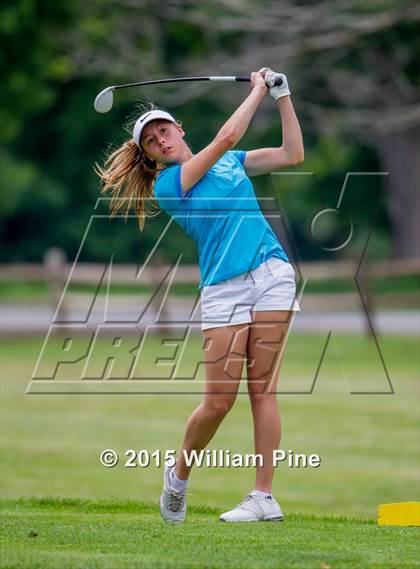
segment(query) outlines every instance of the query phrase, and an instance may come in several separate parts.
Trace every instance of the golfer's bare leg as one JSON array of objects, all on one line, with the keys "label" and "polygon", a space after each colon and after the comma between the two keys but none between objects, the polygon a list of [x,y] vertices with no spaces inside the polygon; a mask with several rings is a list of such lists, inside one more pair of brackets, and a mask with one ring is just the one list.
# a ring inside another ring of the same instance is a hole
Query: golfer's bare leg
[{"label": "golfer's bare leg", "polygon": [[175,472],[179,479],[184,480],[188,478],[191,468],[186,465],[183,453],[184,449],[188,454],[194,449],[198,451],[204,449],[213,437],[224,418],[230,410],[235,400],[240,382],[245,358],[248,335],[248,324],[235,325],[213,328],[203,331],[203,343],[206,379],[205,396],[203,402],[197,407],[188,420],[183,443],[176,466]]},{"label": "golfer's bare leg", "polygon": [[263,457],[263,465],[256,468],[256,490],[271,492],[274,471],[272,458],[273,450],[279,448],[281,433],[281,424],[276,395],[279,372],[288,331],[293,313],[289,311],[252,311],[253,322],[249,326],[249,331],[247,349],[247,366],[248,388],[254,423],[254,435],[255,453],[260,453]]}]

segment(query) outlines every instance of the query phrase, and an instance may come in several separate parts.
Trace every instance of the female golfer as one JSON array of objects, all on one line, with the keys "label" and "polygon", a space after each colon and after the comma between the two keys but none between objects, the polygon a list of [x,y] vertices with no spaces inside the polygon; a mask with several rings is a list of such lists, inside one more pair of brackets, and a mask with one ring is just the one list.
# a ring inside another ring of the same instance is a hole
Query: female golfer
[{"label": "female golfer", "polygon": [[[175,465],[164,467],[164,486],[160,501],[161,514],[166,522],[183,522],[186,514],[186,491],[191,468],[185,460],[194,449],[198,452],[207,446],[235,401],[246,357],[248,389],[253,414],[255,452],[258,456],[255,487],[240,504],[219,517],[226,522],[283,520],[282,510],[272,494],[273,450],[279,448],[281,428],[276,393],[279,369],[293,313],[300,309],[295,297],[295,274],[286,254],[260,209],[249,177],[265,174],[302,162],[304,153],[301,131],[292,104],[286,76],[281,86],[274,86],[274,72],[266,67],[251,75],[251,92],[207,146],[195,155],[184,140],[185,131],[170,113],[152,108],[141,115],[135,123],[132,138],[110,155],[103,168],[97,170],[103,182],[102,191],[112,190],[111,208],[113,212],[135,205],[141,230],[146,217],[145,198],[154,198],[197,243],[201,276],[200,289],[206,388],[204,399],[188,419],[182,447]],[[248,151],[232,150],[244,135],[256,110],[268,92],[277,102],[282,124],[282,146]]]}]

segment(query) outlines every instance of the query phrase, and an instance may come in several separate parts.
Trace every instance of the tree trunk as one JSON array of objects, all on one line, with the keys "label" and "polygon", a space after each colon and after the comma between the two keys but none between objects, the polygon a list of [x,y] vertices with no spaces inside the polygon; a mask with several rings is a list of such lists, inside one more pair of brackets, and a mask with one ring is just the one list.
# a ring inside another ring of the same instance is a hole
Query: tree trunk
[{"label": "tree trunk", "polygon": [[377,147],[381,163],[384,170],[389,172],[386,182],[388,209],[392,224],[392,251],[393,257],[420,257],[420,124],[410,129],[399,132],[381,134],[377,139]]}]

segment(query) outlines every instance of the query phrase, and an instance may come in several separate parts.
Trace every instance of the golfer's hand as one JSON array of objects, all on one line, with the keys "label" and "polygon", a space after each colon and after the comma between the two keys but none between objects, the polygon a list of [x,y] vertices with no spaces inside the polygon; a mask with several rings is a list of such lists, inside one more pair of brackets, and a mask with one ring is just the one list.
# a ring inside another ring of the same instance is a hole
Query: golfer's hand
[{"label": "golfer's hand", "polygon": [[268,87],[264,78],[263,74],[259,71],[257,72],[252,72],[251,75],[251,86],[254,88],[258,88],[264,91],[265,96],[268,92]]},{"label": "golfer's hand", "polygon": [[[269,93],[273,98],[277,100],[282,97],[290,95],[290,91],[287,79],[285,75],[281,73],[277,73],[272,70],[268,68],[262,68],[260,71],[264,73],[264,77],[265,81],[269,88]],[[276,86],[274,83],[277,77],[281,77],[283,83],[279,86]]]}]

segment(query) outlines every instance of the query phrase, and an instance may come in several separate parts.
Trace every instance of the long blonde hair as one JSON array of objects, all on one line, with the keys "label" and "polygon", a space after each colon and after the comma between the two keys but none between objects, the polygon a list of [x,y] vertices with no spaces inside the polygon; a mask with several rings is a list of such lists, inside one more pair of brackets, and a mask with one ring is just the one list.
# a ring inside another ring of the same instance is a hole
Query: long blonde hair
[{"label": "long blonde hair", "polygon": [[[152,217],[160,212],[147,211],[146,204],[150,203],[153,210],[159,209],[158,205],[150,198],[154,198],[154,184],[157,174],[163,169],[158,169],[156,161],[148,158],[132,137],[115,150],[110,149],[104,163],[103,167],[96,163],[94,169],[101,180],[100,193],[111,192],[110,210],[113,217],[120,212],[125,212],[125,220],[131,208],[135,210],[140,230],[144,229],[146,217]],[[149,101],[138,106],[139,115],[157,108],[153,102]],[[125,129],[131,133],[133,125],[129,124]]]}]

